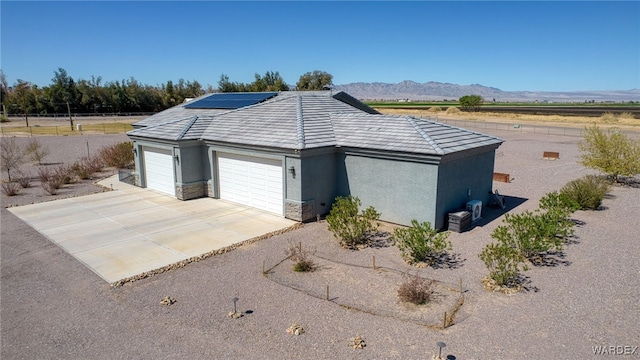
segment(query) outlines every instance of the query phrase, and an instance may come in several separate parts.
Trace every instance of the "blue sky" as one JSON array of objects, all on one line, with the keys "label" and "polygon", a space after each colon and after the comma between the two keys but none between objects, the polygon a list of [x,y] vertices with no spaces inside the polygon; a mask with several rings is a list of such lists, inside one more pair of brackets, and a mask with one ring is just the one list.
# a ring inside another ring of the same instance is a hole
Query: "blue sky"
[{"label": "blue sky", "polygon": [[402,2],[363,1],[349,2],[333,1],[239,2],[205,1],[190,2],[112,1],[37,2],[0,1],[1,20],[0,66],[10,85],[21,79],[43,86],[50,84],[55,71],[61,66],[76,80],[102,76],[103,82],[133,78],[144,84],[157,85],[181,78],[216,87],[221,74],[227,74],[231,81],[252,82],[255,74],[277,70],[287,83],[294,84],[304,72],[320,70],[332,73],[335,84],[362,82],[438,81],[463,85],[479,84],[509,91],[525,90],[540,91],[624,90],[640,87],[640,1],[594,2],[455,1],[445,2],[420,1]]}]

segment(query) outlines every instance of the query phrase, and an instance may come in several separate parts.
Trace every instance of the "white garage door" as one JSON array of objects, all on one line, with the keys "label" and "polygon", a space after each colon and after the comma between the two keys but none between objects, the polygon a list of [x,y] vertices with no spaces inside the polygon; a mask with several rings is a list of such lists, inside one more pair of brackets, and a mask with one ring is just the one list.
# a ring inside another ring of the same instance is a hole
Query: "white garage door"
[{"label": "white garage door", "polygon": [[158,149],[152,148],[144,148],[144,158],[146,182],[146,187],[152,189],[175,196],[175,188],[173,166],[173,161],[171,153],[171,150]]},{"label": "white garage door", "polygon": [[281,161],[227,153],[218,155],[218,162],[220,186],[220,198],[281,215],[283,214],[283,174]]}]

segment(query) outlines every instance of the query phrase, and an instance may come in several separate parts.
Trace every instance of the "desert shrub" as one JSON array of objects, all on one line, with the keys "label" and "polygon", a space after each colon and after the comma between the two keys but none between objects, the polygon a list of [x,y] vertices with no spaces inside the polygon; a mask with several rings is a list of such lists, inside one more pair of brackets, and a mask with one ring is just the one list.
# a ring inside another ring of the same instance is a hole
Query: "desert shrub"
[{"label": "desert shrub", "polygon": [[632,139],[622,132],[615,130],[609,130],[605,132],[596,126],[585,128],[584,139],[578,143],[578,147],[581,152],[580,158],[580,162],[583,166],[601,171],[609,175],[617,182],[620,176],[633,176],[640,173],[640,141]]},{"label": "desert shrub", "polygon": [[47,167],[39,167],[37,170],[40,183],[41,187],[48,193],[51,195],[56,195],[57,191],[62,185],[62,179],[56,175],[55,171]]},{"label": "desert shrub", "polygon": [[355,249],[360,245],[366,244],[369,234],[378,230],[378,222],[380,215],[374,207],[370,206],[359,214],[358,213],[362,201],[357,197],[348,196],[346,197],[337,197],[333,204],[330,212],[326,219],[328,225],[328,229],[333,232],[334,236],[339,239],[341,246],[346,248]]},{"label": "desert shrub", "polygon": [[516,284],[520,273],[520,269],[527,271],[527,266],[519,267],[522,259],[518,251],[514,248],[502,243],[490,243],[485,246],[479,255],[480,259],[482,260],[489,271],[489,276],[498,286],[511,286]]},{"label": "desert shrub", "polygon": [[16,180],[19,185],[23,188],[29,188],[31,185],[31,172],[27,170],[27,171],[21,170],[23,169],[18,169],[16,172]]},{"label": "desert shrub", "polygon": [[290,242],[288,247],[285,251],[285,255],[294,262],[293,270],[297,272],[310,272],[315,270],[315,264],[309,256],[315,251],[311,251],[303,249],[300,243],[297,245]]},{"label": "desert shrub", "polygon": [[56,195],[59,188],[60,188],[60,184],[53,180],[48,180],[50,181],[42,182],[40,183],[42,188],[48,193],[51,195]]},{"label": "desert shrub", "polygon": [[629,112],[623,112],[619,114],[618,113],[618,118],[621,119],[630,120],[634,120],[635,118],[633,113]]},{"label": "desert shrub", "polygon": [[20,186],[18,183],[9,181],[7,182],[2,182],[0,185],[4,193],[8,196],[14,196],[18,194],[20,190]]},{"label": "desert shrub", "polygon": [[49,149],[41,144],[37,138],[32,137],[26,147],[25,152],[31,161],[36,162],[40,165],[42,165],[42,160],[50,153]]},{"label": "desert shrub", "polygon": [[454,106],[449,106],[445,112],[447,114],[453,114],[460,113],[461,111],[461,110]]},{"label": "desert shrub", "polygon": [[411,227],[405,228],[397,228],[394,230],[393,239],[401,252],[404,259],[411,264],[423,261],[431,265],[435,262],[440,254],[446,250],[451,248],[451,242],[447,240],[450,232],[439,232],[431,226],[429,222],[420,223],[414,219],[411,222]]},{"label": "desert shrub", "polygon": [[82,159],[74,163],[71,167],[73,173],[79,177],[79,178],[84,180],[92,178],[93,174],[102,171],[103,165],[102,160],[98,157],[83,157]]},{"label": "desert shrub", "polygon": [[613,123],[618,121],[618,118],[615,113],[609,112],[605,112],[600,116],[600,120],[605,123]]},{"label": "desert shrub", "polygon": [[133,164],[134,160],[134,156],[132,151],[133,147],[133,142],[122,142],[117,144],[109,146],[104,147],[100,150],[99,155],[105,165],[109,167],[115,167],[120,169],[125,168]]},{"label": "desert shrub", "polygon": [[605,196],[609,190],[610,185],[609,181],[601,177],[593,175],[587,175],[581,178],[573,180],[567,183],[560,191],[561,196],[578,209],[585,210],[594,210],[599,208]]},{"label": "desert shrub", "polygon": [[573,212],[579,208],[566,197],[555,191],[547,194],[540,199],[539,208],[545,211],[538,211],[540,219],[545,225],[540,228],[547,233],[541,232],[541,236],[552,240],[561,242],[568,237],[573,236],[573,228],[575,224],[570,217]]},{"label": "desert shrub", "polygon": [[400,301],[407,302],[418,305],[426,303],[430,301],[434,292],[433,288],[434,281],[422,278],[417,275],[410,275],[406,276],[406,280],[402,283],[400,285],[398,289],[398,296]]},{"label": "desert shrub", "polygon": [[438,113],[442,111],[442,108],[437,106],[432,106],[434,107],[430,107],[427,111],[429,112]]},{"label": "desert shrub", "polygon": [[53,168],[53,172],[52,176],[58,183],[63,184],[69,184],[74,182],[74,178],[75,176],[74,172],[70,166],[61,164]]},{"label": "desert shrub", "polygon": [[505,214],[504,224],[496,227],[490,236],[495,239],[501,244],[505,246],[516,250],[523,260],[527,259],[533,262],[540,260],[543,254],[551,250],[559,251],[563,249],[564,238],[557,236],[558,229],[558,225],[551,221],[539,211],[533,212],[529,211],[525,211],[519,214]]}]

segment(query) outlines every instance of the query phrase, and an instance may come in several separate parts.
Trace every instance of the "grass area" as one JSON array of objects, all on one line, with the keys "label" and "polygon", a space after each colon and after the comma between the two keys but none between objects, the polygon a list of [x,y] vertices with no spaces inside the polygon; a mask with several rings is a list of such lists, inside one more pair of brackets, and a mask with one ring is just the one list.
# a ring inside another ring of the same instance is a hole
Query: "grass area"
[{"label": "grass area", "polygon": [[3,135],[30,135],[34,136],[38,135],[45,136],[64,136],[75,135],[98,134],[118,134],[133,130],[132,124],[122,123],[96,123],[94,124],[82,124],[82,131],[79,131],[69,125],[45,126],[15,126],[7,127],[3,126],[1,130]]},{"label": "grass area", "polygon": [[632,115],[626,114],[613,114],[607,113],[600,117],[576,116],[548,115],[521,114],[507,113],[475,112],[453,112],[440,110],[426,109],[405,109],[379,107],[374,108],[384,114],[401,115],[408,115],[427,118],[435,116],[437,117],[476,121],[515,123],[528,123],[552,126],[581,127],[589,126],[595,124],[605,127],[613,127],[637,129],[640,128],[640,120],[634,119]]}]

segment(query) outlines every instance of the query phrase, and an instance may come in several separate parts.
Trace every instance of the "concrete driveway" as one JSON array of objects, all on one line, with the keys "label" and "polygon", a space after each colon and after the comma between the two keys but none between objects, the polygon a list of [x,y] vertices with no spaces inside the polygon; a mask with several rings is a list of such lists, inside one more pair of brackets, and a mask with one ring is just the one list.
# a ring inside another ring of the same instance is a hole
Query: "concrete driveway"
[{"label": "concrete driveway", "polygon": [[167,195],[121,183],[114,177],[102,180],[101,185],[114,187],[114,191],[12,208],[7,209],[76,258],[109,283],[133,276],[215,250],[293,225],[293,221],[248,207],[210,198],[181,201]]}]

